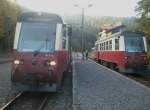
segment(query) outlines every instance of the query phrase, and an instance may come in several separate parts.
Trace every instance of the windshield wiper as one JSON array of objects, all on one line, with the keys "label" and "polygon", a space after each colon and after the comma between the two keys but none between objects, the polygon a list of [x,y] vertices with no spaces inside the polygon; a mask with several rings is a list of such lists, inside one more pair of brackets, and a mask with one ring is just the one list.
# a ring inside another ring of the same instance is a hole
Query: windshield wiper
[{"label": "windshield wiper", "polygon": [[[47,45],[48,37],[46,39],[42,44],[37,50],[35,50],[33,55],[34,57],[38,55],[40,51],[43,47],[46,42],[46,46]],[[46,47],[47,49],[47,46]]]}]

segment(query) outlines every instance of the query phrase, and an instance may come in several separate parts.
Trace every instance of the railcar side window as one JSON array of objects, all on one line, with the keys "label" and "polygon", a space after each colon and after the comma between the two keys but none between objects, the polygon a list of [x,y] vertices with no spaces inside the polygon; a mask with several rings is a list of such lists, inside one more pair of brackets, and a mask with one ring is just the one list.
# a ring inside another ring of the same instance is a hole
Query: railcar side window
[{"label": "railcar side window", "polygon": [[66,28],[64,26],[63,31],[63,37],[66,37]]},{"label": "railcar side window", "polygon": [[115,39],[115,50],[119,50],[119,39]]},{"label": "railcar side window", "polygon": [[63,38],[62,43],[62,49],[66,49],[66,40],[67,39]]},{"label": "railcar side window", "polygon": [[104,41],[104,51],[106,48],[106,46],[105,48],[106,44]]},{"label": "railcar side window", "polygon": [[98,44],[98,50],[100,50],[100,44]]},{"label": "railcar side window", "polygon": [[112,50],[112,40],[110,40],[109,43],[109,50]]},{"label": "railcar side window", "polygon": [[62,49],[67,49],[66,45],[67,41],[66,42],[67,38],[66,40],[66,34],[67,30],[66,32],[66,26],[64,25],[62,32],[62,36],[63,34],[62,39]]},{"label": "railcar side window", "polygon": [[104,43],[102,43],[102,50],[104,50]]},{"label": "railcar side window", "polygon": [[100,50],[102,50],[102,44],[100,42]]},{"label": "railcar side window", "polygon": [[63,32],[63,36],[66,37],[66,29],[64,29]]},{"label": "railcar side window", "polygon": [[106,43],[106,50],[108,50],[108,40]]},{"label": "railcar side window", "polygon": [[98,50],[98,45],[96,43],[95,48],[95,50]]}]

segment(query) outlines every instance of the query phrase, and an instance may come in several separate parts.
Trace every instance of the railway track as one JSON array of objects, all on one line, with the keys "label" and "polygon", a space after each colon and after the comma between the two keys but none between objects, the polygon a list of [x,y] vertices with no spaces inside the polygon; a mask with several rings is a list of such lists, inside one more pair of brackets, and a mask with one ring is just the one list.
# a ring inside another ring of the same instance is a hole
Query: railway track
[{"label": "railway track", "polygon": [[5,110],[13,103],[20,97],[23,95],[23,92],[19,92],[18,94],[9,101],[1,108],[0,109],[1,110]]},{"label": "railway track", "polygon": [[[138,73],[130,75],[125,75],[125,76],[135,80],[141,83],[150,88],[150,73],[147,77],[144,73],[144,75],[141,73]],[[120,74],[121,74],[121,73],[120,72]]]},{"label": "railway track", "polygon": [[144,74],[146,73],[142,74],[142,72],[135,73],[131,74],[127,74],[121,73],[116,70],[114,71],[117,71],[117,73],[129,78],[134,80],[144,85],[149,88],[150,88],[150,74]]},{"label": "railway track", "polygon": [[46,104],[47,104],[48,98],[49,97],[48,93],[33,93],[25,92],[21,92],[19,93],[1,108],[0,109],[1,110],[43,110]]},{"label": "railway track", "polygon": [[21,92],[19,93],[4,105],[3,106],[0,110],[52,110],[72,110],[72,74],[68,73],[66,74],[65,74],[62,88],[62,92],[50,93],[46,93],[28,92]]}]

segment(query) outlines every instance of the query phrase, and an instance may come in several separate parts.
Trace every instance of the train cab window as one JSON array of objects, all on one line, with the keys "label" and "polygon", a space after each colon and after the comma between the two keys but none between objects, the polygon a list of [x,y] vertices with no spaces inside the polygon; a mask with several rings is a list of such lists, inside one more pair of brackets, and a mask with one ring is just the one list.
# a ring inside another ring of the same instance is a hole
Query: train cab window
[{"label": "train cab window", "polygon": [[54,33],[56,33],[55,28],[56,30],[56,25],[51,23],[39,23],[26,22],[22,23],[22,26],[19,39],[18,49],[19,51],[28,52],[38,51],[41,52],[52,52],[54,51],[55,41],[55,37]]},{"label": "train cab window", "polygon": [[127,52],[145,52],[145,50],[143,38],[141,34],[133,33],[126,33],[125,36],[125,48]]},{"label": "train cab window", "polygon": [[115,39],[115,50],[119,50],[119,39]]},{"label": "train cab window", "polygon": [[109,50],[112,50],[112,40],[110,40],[109,43]]}]

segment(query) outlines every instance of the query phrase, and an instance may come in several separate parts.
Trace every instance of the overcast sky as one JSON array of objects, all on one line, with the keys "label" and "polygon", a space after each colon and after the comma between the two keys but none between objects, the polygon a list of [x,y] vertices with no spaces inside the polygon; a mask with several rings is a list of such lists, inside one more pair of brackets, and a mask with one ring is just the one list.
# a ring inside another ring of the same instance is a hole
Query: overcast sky
[{"label": "overcast sky", "polygon": [[[16,0],[17,2],[18,3],[23,6],[33,10],[35,11],[50,12],[62,14],[74,14],[81,13],[81,8],[85,8],[85,13],[86,15],[106,16],[111,16],[124,17],[128,17],[135,16],[136,14],[134,10],[139,0]],[[90,7],[86,7],[90,4],[94,5],[93,6],[89,8]],[[75,4],[77,4],[80,6],[78,7],[74,7]]]}]

